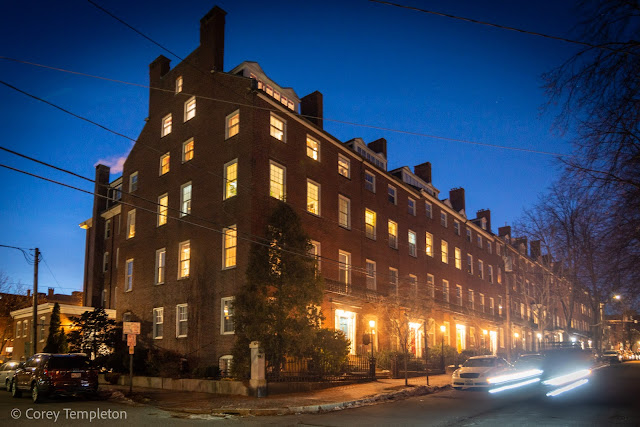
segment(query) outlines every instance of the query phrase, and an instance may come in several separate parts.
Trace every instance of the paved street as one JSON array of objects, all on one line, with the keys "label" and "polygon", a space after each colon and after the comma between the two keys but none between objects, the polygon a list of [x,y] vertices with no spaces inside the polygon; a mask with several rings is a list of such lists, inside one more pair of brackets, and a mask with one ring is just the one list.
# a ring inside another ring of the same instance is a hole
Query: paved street
[{"label": "paved street", "polygon": [[[629,362],[595,371],[587,385],[558,397],[546,397],[536,387],[515,392],[509,391],[493,395],[483,391],[459,391],[449,390],[431,395],[411,398],[405,400],[321,414],[256,417],[219,417],[184,414],[160,410],[150,406],[124,404],[105,401],[76,400],[72,399],[51,400],[34,406],[28,398],[13,399],[8,392],[0,392],[0,425],[87,425],[91,413],[82,411],[112,410],[111,415],[102,411],[102,419],[92,421],[90,425],[158,425],[175,425],[196,424],[213,421],[218,424],[247,425],[286,425],[341,426],[366,425],[431,425],[436,426],[459,425],[603,425],[640,425],[640,411],[636,408],[640,391],[640,362]],[[58,419],[43,420],[27,419],[47,414],[47,410],[52,418],[58,413]],[[17,421],[12,418],[11,410],[18,407],[21,415]],[[113,411],[122,411],[116,418]]]}]

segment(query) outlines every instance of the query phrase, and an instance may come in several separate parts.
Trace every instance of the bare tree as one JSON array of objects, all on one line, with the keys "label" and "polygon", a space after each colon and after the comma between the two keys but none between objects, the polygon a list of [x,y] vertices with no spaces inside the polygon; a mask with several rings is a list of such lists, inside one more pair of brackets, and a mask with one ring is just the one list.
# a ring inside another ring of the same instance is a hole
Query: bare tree
[{"label": "bare tree", "polygon": [[14,331],[12,318],[10,313],[15,310],[29,306],[30,301],[25,292],[25,286],[20,283],[12,283],[9,278],[4,272],[0,271],[0,354],[3,352],[7,342],[13,338]]}]

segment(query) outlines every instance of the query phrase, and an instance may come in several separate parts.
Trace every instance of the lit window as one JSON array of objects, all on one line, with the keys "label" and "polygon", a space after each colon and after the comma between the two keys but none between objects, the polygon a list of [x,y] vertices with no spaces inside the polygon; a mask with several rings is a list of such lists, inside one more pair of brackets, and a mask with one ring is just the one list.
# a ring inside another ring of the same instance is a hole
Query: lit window
[{"label": "lit window", "polygon": [[411,215],[415,216],[416,214],[416,207],[415,200],[411,198],[408,198],[408,213]]},{"label": "lit window", "polygon": [[426,232],[426,247],[425,245],[427,255],[432,257],[434,256],[433,241],[433,235],[430,233]]},{"label": "lit window", "polygon": [[24,320],[23,323],[23,337],[27,337],[29,332],[29,326],[28,328],[29,322],[28,320]]},{"label": "lit window", "polygon": [[473,257],[471,254],[467,254],[467,270],[469,274],[473,274]]},{"label": "lit window", "polygon": [[375,240],[376,238],[376,213],[366,208],[365,213],[365,225],[366,237]]},{"label": "lit window", "polygon": [[270,196],[276,198],[280,200],[285,200],[286,182],[286,170],[284,167],[277,164],[273,162],[270,162]]},{"label": "lit window", "polygon": [[475,300],[474,299],[474,291],[470,289],[468,291],[468,304],[469,308],[474,309],[475,309],[474,304]]},{"label": "lit window", "polygon": [[237,230],[236,225],[234,225],[223,229],[223,264],[225,269],[232,268],[236,266],[237,238]]},{"label": "lit window", "polygon": [[460,249],[456,247],[455,250],[455,266],[456,268],[461,270],[462,267],[461,262],[461,251]]},{"label": "lit window", "polygon": [[458,305],[462,305],[462,286],[460,285],[456,285],[456,304]]},{"label": "lit window", "polygon": [[136,209],[128,211],[127,218],[127,239],[132,238],[135,236]]},{"label": "lit window", "polygon": [[495,315],[495,310],[494,299],[495,298],[491,297],[489,299],[489,310],[491,315]]},{"label": "lit window", "polygon": [[350,229],[351,225],[350,204],[350,199],[347,198],[339,194],[339,225],[348,229]]},{"label": "lit window", "polygon": [[339,174],[347,178],[350,178],[350,160],[342,155],[338,155],[338,170]]},{"label": "lit window", "polygon": [[221,334],[234,334],[235,330],[234,325],[234,319],[233,321],[234,313],[233,304],[234,298],[232,297],[221,298]]},{"label": "lit window", "polygon": [[376,288],[376,264],[374,261],[366,260],[366,283],[367,289],[375,290]]},{"label": "lit window", "polygon": [[447,280],[443,279],[442,281],[442,285],[443,299],[445,302],[449,302],[450,295],[449,290],[449,283]]},{"label": "lit window", "polygon": [[441,212],[440,216],[441,218],[441,225],[446,228],[447,226],[447,216],[446,212],[442,211]]},{"label": "lit window", "polygon": [[182,158],[182,162],[184,163],[193,159],[194,155],[194,139],[192,138],[183,143]]},{"label": "lit window", "polygon": [[168,200],[168,195],[166,193],[158,197],[158,205],[157,226],[161,226],[167,223]]},{"label": "lit window", "polygon": [[339,251],[339,281],[344,284],[349,285],[351,282],[351,254],[343,251]]},{"label": "lit window", "polygon": [[427,274],[427,291],[429,296],[433,298],[435,297],[435,285],[434,276],[430,274]]},{"label": "lit window", "polygon": [[484,279],[484,265],[482,260],[478,260],[478,272],[481,279]]},{"label": "lit window", "polygon": [[461,231],[460,226],[460,222],[456,220],[454,220],[454,231],[456,235],[460,235]]},{"label": "lit window", "polygon": [[167,153],[160,157],[160,171],[159,175],[163,175],[169,172],[170,170],[170,153]]},{"label": "lit window", "polygon": [[389,289],[390,295],[398,296],[398,270],[390,267],[389,270]]},{"label": "lit window", "polygon": [[388,187],[388,201],[393,204],[397,204],[397,192],[396,188],[390,185]]},{"label": "lit window", "polygon": [[183,78],[184,77],[180,76],[176,79],[175,89],[175,93],[179,93],[182,92],[183,88]]},{"label": "lit window", "polygon": [[307,211],[311,213],[320,216],[320,185],[310,180],[307,180]]},{"label": "lit window", "polygon": [[195,117],[196,113],[196,101],[195,97],[192,97],[184,103],[184,120],[185,122]]},{"label": "lit window", "polygon": [[180,203],[181,209],[180,216],[182,217],[191,214],[192,190],[192,186],[191,181],[187,183],[182,185],[181,188],[181,199]]},{"label": "lit window", "polygon": [[179,268],[178,277],[179,279],[188,278],[190,274],[190,241],[186,241],[179,244]]},{"label": "lit window", "polygon": [[485,312],[485,298],[484,294],[480,293],[479,295],[480,305],[480,311]]},{"label": "lit window", "polygon": [[367,171],[365,171],[365,189],[367,190],[375,193],[375,175]]},{"label": "lit window", "polygon": [[133,278],[133,264],[134,260],[132,259],[128,259],[127,261],[126,259],[125,278],[125,292],[131,291],[132,290]]},{"label": "lit window", "polygon": [[178,304],[176,307],[176,336],[179,338],[188,336],[187,335],[188,317],[187,304]]},{"label": "lit window", "polygon": [[171,133],[172,129],[172,116],[173,115],[169,114],[162,119],[162,124],[161,135],[162,137],[166,136]]},{"label": "lit window", "polygon": [[448,264],[448,244],[446,241],[442,240],[441,243],[441,259],[443,263]]},{"label": "lit window", "polygon": [[319,141],[316,140],[310,136],[307,136],[306,142],[307,152],[307,156],[317,161],[319,160],[319,149],[320,145]]},{"label": "lit window", "polygon": [[502,282],[502,271],[500,267],[498,267],[497,278],[497,283],[501,284]]},{"label": "lit window", "polygon": [[425,202],[425,206],[426,216],[431,219],[432,217],[433,219],[432,208],[432,204],[429,202]]},{"label": "lit window", "polygon": [[129,178],[129,190],[130,192],[134,192],[137,190],[138,186],[138,172],[135,172],[131,174]]},{"label": "lit window", "polygon": [[391,247],[397,249],[398,245],[398,227],[396,222],[389,220],[388,223],[389,245]]},{"label": "lit window", "polygon": [[240,114],[239,110],[235,111],[226,117],[225,135],[225,139],[231,138],[239,133],[240,121]]},{"label": "lit window", "polygon": [[238,161],[239,160],[235,159],[230,162],[226,163],[224,167],[224,171],[223,184],[225,189],[224,194],[224,199],[228,199],[237,195],[237,184],[238,176],[237,178],[238,168]]},{"label": "lit window", "polygon": [[286,141],[286,122],[281,119],[277,116],[272,113],[270,117],[270,135],[275,138],[281,141]]},{"label": "lit window", "polygon": [[156,251],[156,259],[155,278],[155,282],[157,285],[165,283],[165,275],[166,267],[165,269],[166,255],[166,250],[167,249],[163,248]]},{"label": "lit window", "polygon": [[153,308],[153,339],[163,339],[163,322],[164,324],[163,308],[162,307],[158,308]]},{"label": "lit window", "polygon": [[408,238],[409,252],[410,256],[416,257],[417,255],[417,240],[416,233],[413,231],[409,230],[408,233]]}]

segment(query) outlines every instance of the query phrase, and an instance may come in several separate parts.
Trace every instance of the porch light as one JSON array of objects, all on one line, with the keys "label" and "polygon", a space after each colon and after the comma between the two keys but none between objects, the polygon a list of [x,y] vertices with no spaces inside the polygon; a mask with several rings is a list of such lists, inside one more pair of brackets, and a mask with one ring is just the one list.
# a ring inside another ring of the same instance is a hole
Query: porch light
[{"label": "porch light", "polygon": [[519,338],[519,333],[515,332],[514,335],[515,338]]},{"label": "porch light", "polygon": [[442,325],[441,324],[440,329],[442,333],[446,332],[446,326]]},{"label": "porch light", "polygon": [[374,328],[375,326],[375,322],[376,324],[375,320],[370,320],[369,323],[370,328]]}]

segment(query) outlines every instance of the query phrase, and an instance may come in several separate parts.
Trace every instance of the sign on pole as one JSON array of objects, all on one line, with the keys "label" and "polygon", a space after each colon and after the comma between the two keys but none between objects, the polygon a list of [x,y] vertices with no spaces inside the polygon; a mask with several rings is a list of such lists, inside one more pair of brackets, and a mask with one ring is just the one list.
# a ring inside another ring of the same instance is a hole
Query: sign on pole
[{"label": "sign on pole", "polygon": [[123,322],[123,333],[129,335],[136,335],[140,334],[140,322]]},{"label": "sign on pole", "polygon": [[136,347],[137,335],[133,334],[130,334],[128,335],[127,336],[127,343],[129,347]]}]

